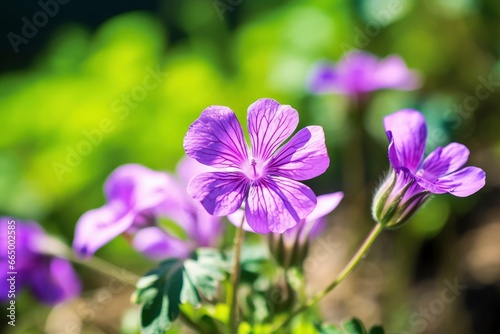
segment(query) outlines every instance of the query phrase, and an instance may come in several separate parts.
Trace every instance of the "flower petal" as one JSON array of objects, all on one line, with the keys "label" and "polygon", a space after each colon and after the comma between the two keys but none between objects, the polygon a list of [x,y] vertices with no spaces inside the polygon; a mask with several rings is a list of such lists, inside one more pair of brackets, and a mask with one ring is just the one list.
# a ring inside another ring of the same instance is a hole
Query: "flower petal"
[{"label": "flower petal", "polygon": [[319,126],[310,126],[301,130],[288,142],[284,145],[272,159],[269,164],[269,173],[273,173],[296,180],[308,180],[324,173],[328,167],[330,162],[325,144],[323,128]]},{"label": "flower petal", "polygon": [[416,72],[409,70],[403,59],[398,56],[392,55],[380,60],[372,74],[372,80],[378,85],[377,89],[390,88],[405,90],[411,90],[419,88],[421,85],[421,81],[419,76]]},{"label": "flower petal", "polygon": [[299,121],[298,112],[289,105],[282,105],[272,99],[259,99],[248,108],[248,129],[250,136],[252,148],[252,153],[253,157],[262,161],[269,159],[282,143],[293,133],[297,126]]},{"label": "flower petal", "polygon": [[390,142],[389,149],[389,158],[394,168],[399,170],[403,167],[408,169],[411,173],[415,173],[422,160],[425,149],[427,133],[427,125],[424,117],[419,111],[411,109],[403,109],[384,118],[384,126]]},{"label": "flower petal", "polygon": [[139,230],[134,236],[132,243],[135,249],[149,257],[156,260],[163,260],[167,258],[176,257],[183,258],[188,256],[191,250],[188,242],[179,239],[165,233],[165,231],[158,227],[153,226]]},{"label": "flower petal", "polygon": [[313,211],[308,216],[305,221],[305,225],[303,229],[301,237],[304,241],[305,238],[313,239],[319,237],[325,229],[327,225],[327,221],[326,216],[332,212],[340,203],[344,196],[343,192],[338,192],[334,193],[317,196],[317,205]]},{"label": "flower petal", "polygon": [[83,256],[91,256],[101,247],[125,231],[132,226],[135,216],[133,212],[128,211],[118,202],[112,202],[97,209],[91,210],[85,213],[78,221],[76,225],[73,246],[76,252]]},{"label": "flower petal", "polygon": [[343,192],[337,192],[333,193],[320,195],[317,198],[317,204],[313,211],[306,217],[306,222],[314,221],[319,219],[327,215],[333,211],[340,203],[344,196]]},{"label": "flower petal", "polygon": [[69,261],[58,258],[49,259],[44,257],[39,259],[37,263],[31,268],[28,279],[31,288],[35,296],[41,301],[48,304],[54,304],[59,303],[79,295],[81,289],[81,285],[77,275]]},{"label": "flower petal", "polygon": [[325,63],[318,63],[313,69],[309,77],[308,84],[309,88],[312,92],[317,94],[329,92],[337,92],[342,91],[341,81],[336,68],[333,64]]},{"label": "flower petal", "polygon": [[[45,233],[41,226],[34,222],[28,222],[8,217],[0,217],[0,262],[4,262],[7,263],[8,245],[9,245],[8,241],[9,231],[11,231],[13,226],[15,226],[16,245],[16,269],[20,270],[27,269],[31,266],[34,257],[38,256],[38,252],[36,245],[40,239],[45,237]],[[10,225],[8,221],[12,222]]]},{"label": "flower petal", "polygon": [[288,229],[284,233],[295,240],[299,240],[300,243],[304,242],[308,239],[313,239],[319,236],[325,229],[327,221],[326,216],[336,208],[342,199],[344,195],[341,191],[334,193],[317,196],[317,204],[313,211],[303,220],[298,224],[292,228]]},{"label": "flower petal", "polygon": [[484,171],[482,169],[475,167],[467,167],[460,170],[442,177],[433,182],[419,178],[417,180],[422,186],[431,192],[437,194],[445,193],[447,192],[458,197],[466,197],[473,194],[482,188],[485,184],[485,180],[486,176]]},{"label": "flower petal", "polygon": [[211,172],[200,174],[194,177],[190,182],[187,189],[188,193],[193,197],[193,199],[200,202],[209,214],[217,216],[224,216],[234,212],[240,207],[244,199],[247,194],[249,185],[245,175],[239,172]]},{"label": "flower petal", "polygon": [[243,219],[244,219],[243,224],[243,230],[247,232],[251,232],[255,233],[255,231],[251,228],[246,219],[245,214],[245,210],[243,209],[238,209],[233,213],[227,216],[228,219],[230,223],[232,223],[235,227],[239,228]]},{"label": "flower petal", "polygon": [[200,116],[190,127],[184,139],[184,148],[188,156],[203,164],[214,167],[231,167],[240,168],[248,159],[247,147],[241,126],[235,114],[230,108],[222,106],[212,106],[205,109]]},{"label": "flower petal", "polygon": [[206,172],[213,172],[217,171],[217,169],[200,163],[194,159],[188,156],[184,156],[177,165],[176,169],[176,173],[184,184],[187,185],[192,178],[197,175]]},{"label": "flower petal", "polygon": [[342,83],[343,93],[353,95],[372,91],[378,89],[377,82],[373,80],[373,73],[378,63],[378,58],[372,54],[359,50],[347,52],[342,59],[338,62],[337,67],[340,78],[339,79]]},{"label": "flower petal", "polygon": [[196,227],[194,233],[191,234],[193,239],[196,240],[198,247],[215,247],[218,243],[226,225],[222,223],[220,217],[213,216],[208,214],[206,210],[198,203],[197,204],[195,227]]},{"label": "flower petal", "polygon": [[139,212],[145,210],[153,209],[161,204],[163,211],[167,206],[173,209],[179,206],[181,196],[185,193],[173,176],[164,172],[158,172],[137,164],[127,164],[117,168],[109,177],[105,184],[104,189],[108,202],[120,202],[124,205]]},{"label": "flower petal", "polygon": [[245,209],[246,217],[251,228],[258,233],[282,233],[286,230],[296,225],[302,219],[306,218],[316,205],[316,197],[311,189],[303,184],[283,177],[269,176],[270,177],[260,179],[252,184],[248,196]]},{"label": "flower petal", "polygon": [[467,162],[470,152],[465,145],[457,143],[451,143],[444,147],[439,147],[435,150],[425,159],[421,168],[416,174],[430,181],[433,181],[438,178],[458,170],[460,168]]}]

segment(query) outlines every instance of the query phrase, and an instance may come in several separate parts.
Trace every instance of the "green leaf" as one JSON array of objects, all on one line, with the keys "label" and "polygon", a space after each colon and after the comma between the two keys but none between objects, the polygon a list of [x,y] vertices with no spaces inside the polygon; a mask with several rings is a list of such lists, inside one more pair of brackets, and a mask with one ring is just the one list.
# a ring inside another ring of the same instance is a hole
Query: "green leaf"
[{"label": "green leaf", "polygon": [[292,332],[290,333],[297,334],[315,334],[317,333],[317,329],[314,323],[310,321],[310,317],[306,315],[302,314],[301,316],[297,317],[295,321],[292,324]]},{"label": "green leaf", "polygon": [[219,303],[215,305],[215,306],[212,313],[210,313],[213,318],[216,319],[222,323],[227,324],[229,321],[230,310],[228,305],[226,304]]},{"label": "green leaf", "polygon": [[369,334],[385,334],[385,333],[384,329],[380,326],[375,326],[370,329]]},{"label": "green leaf", "polygon": [[239,324],[238,329],[238,334],[266,334],[271,333],[271,328],[270,324],[263,323],[255,324],[252,325],[247,322],[244,322],[244,321]]},{"label": "green leaf", "polygon": [[160,227],[164,229],[167,233],[168,234],[178,238],[182,240],[188,240],[188,235],[186,231],[183,228],[173,221],[165,218],[158,218],[157,222]]},{"label": "green leaf", "polygon": [[143,305],[141,312],[141,328],[143,333],[150,334],[162,334],[170,327],[172,322],[177,318],[180,312],[179,304],[189,303],[194,306],[200,305],[203,296],[211,300],[216,292],[218,282],[226,278],[227,261],[218,250],[206,248],[196,250],[191,259],[169,259],[160,263],[159,267],[149,272],[137,282],[136,289],[132,297],[133,302]]},{"label": "green leaf", "polygon": [[[367,333],[365,327],[359,319],[354,318],[344,322],[342,328],[344,329],[340,329],[339,327],[329,324],[316,325],[319,334],[365,334]],[[385,334],[384,330],[383,330],[382,326],[373,326],[368,333],[369,334]]]},{"label": "green leaf", "polygon": [[324,324],[322,325],[317,325],[317,330],[319,334],[343,334],[343,331],[339,328],[336,326],[329,324]]},{"label": "green leaf", "polygon": [[352,319],[345,322],[344,321],[343,327],[344,331],[348,334],[366,334],[366,331],[364,326],[360,320],[355,318]]},{"label": "green leaf", "polygon": [[141,328],[143,333],[150,334],[160,334],[170,327],[171,323],[179,314],[178,298],[175,297],[175,290],[180,291],[179,283],[175,281],[179,278],[177,273],[182,266],[181,260],[177,259],[170,259],[161,263],[159,267],[149,272],[137,282],[136,290],[133,296],[133,300],[137,303],[143,304],[141,312]]},{"label": "green leaf", "polygon": [[245,246],[241,252],[241,263],[242,271],[258,274],[262,274],[262,268],[264,263],[269,260],[269,253],[268,248],[264,246],[260,243],[255,243],[253,244],[245,244]]}]

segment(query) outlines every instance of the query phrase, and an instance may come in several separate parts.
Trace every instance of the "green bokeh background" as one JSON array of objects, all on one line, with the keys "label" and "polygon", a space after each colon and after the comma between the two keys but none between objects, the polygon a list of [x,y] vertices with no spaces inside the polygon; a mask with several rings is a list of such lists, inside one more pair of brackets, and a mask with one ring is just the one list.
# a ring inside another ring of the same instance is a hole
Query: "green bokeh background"
[{"label": "green bokeh background", "polygon": [[[444,270],[451,277],[459,275],[463,261],[454,252],[465,232],[481,227],[488,215],[497,215],[500,173],[500,116],[497,109],[500,104],[500,4],[493,0],[429,1],[399,0],[227,1],[160,1],[155,11],[131,11],[106,18],[95,30],[78,21],[50,25],[50,35],[38,50],[20,44],[20,53],[32,52],[31,61],[13,69],[7,66],[0,76],[0,214],[36,221],[70,245],[76,221],[85,211],[103,205],[102,185],[111,171],[122,164],[136,162],[154,169],[172,171],[183,154],[182,140],[190,123],[209,105],[228,105],[244,121],[247,107],[258,98],[270,97],[296,108],[301,115],[301,125],[316,124],[324,126],[332,164],[326,175],[309,183],[318,194],[345,189],[351,180],[343,178],[342,149],[351,144],[354,131],[348,123],[348,103],[345,97],[332,95],[315,96],[307,91],[306,83],[310,69],[319,60],[337,60],[348,50],[358,48],[366,49],[380,56],[399,54],[423,76],[423,88],[412,92],[383,91],[373,94],[361,125],[366,135],[365,190],[369,196],[387,168],[387,142],[381,121],[383,116],[402,108],[412,107],[421,110],[427,116],[431,137],[427,151],[454,140],[466,144],[472,152],[469,163],[483,168],[487,173],[487,186],[477,194],[465,199],[442,196],[433,200],[402,231],[392,232],[388,257],[393,256],[392,277],[401,278],[397,297],[385,297],[379,302],[383,310],[380,320],[391,330],[408,331],[408,314],[412,313],[412,288],[423,278],[442,282]],[[445,322],[435,329],[429,327],[424,333],[497,333],[478,330],[474,304],[483,302],[475,294],[446,316],[466,320]],[[152,266],[120,237],[99,251],[97,255],[140,274]],[[12,333],[40,332],[50,308],[36,305],[28,294],[22,294],[18,326]],[[479,85],[490,79],[497,82],[489,96],[475,105],[469,104]],[[78,267],[87,292],[102,286],[103,279]],[[157,86],[138,98],[144,80],[152,72],[164,73]],[[368,200],[360,209],[366,222],[353,226],[353,233],[361,237],[370,226]],[[494,300],[487,307],[499,307],[499,280],[492,284]],[[100,333],[105,331],[97,325],[86,325],[86,331]],[[19,19],[9,30],[19,32],[22,23]],[[85,144],[89,132],[96,136],[95,143]],[[61,7],[57,15],[64,17],[66,8]],[[132,94],[136,96],[128,105],[125,99]],[[67,158],[71,151],[80,153],[77,157]],[[481,288],[482,284],[471,279],[470,284]],[[454,106],[465,104],[460,114]],[[101,131],[102,122],[106,122],[107,132]],[[486,317],[489,327],[496,319]]]}]

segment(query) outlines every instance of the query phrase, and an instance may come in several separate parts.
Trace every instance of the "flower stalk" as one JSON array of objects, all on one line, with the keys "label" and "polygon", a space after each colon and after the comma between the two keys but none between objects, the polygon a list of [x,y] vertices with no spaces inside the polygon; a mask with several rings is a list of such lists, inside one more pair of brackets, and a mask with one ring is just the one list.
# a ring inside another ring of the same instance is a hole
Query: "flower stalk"
[{"label": "flower stalk", "polygon": [[273,329],[272,333],[276,333],[279,329],[287,327],[294,318],[317,303],[336,287],[353,271],[368,252],[373,244],[384,228],[381,224],[377,223],[373,228],[365,240],[351,259],[341,272],[338,275],[325,289],[319,292],[307,302],[291,313],[283,323]]},{"label": "flower stalk", "polygon": [[61,241],[51,236],[45,236],[37,242],[37,247],[41,253],[48,255],[65,259],[72,262],[86,267],[102,274],[115,278],[123,283],[135,286],[139,278],[140,277],[122,268],[120,268],[104,260],[94,256],[87,259],[83,259],[75,255],[75,254],[71,248]]},{"label": "flower stalk", "polygon": [[230,333],[236,334],[238,329],[238,314],[237,291],[239,283],[240,273],[240,268],[241,250],[243,242],[243,237],[244,233],[243,224],[245,220],[244,215],[238,228],[234,241],[234,252],[233,267],[231,279],[231,287],[230,294],[228,300],[230,300]]}]

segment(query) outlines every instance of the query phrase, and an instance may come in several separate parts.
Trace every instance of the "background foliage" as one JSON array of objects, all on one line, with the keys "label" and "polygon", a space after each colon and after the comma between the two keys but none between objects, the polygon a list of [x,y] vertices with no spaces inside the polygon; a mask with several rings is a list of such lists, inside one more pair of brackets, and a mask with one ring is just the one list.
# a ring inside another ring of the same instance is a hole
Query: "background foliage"
[{"label": "background foliage", "polygon": [[[71,244],[75,223],[84,211],[103,205],[102,183],[113,169],[124,163],[136,162],[158,170],[172,170],[183,154],[182,139],[190,123],[209,105],[228,105],[244,120],[247,106],[260,97],[272,97],[299,110],[302,124],[319,124],[325,128],[332,166],[325,175],[309,183],[318,194],[343,190],[353,181],[343,177],[344,150],[358,133],[348,125],[347,98],[332,95],[312,96],[305,87],[310,68],[318,59],[338,60],[348,49],[363,48],[381,56],[398,53],[425,79],[422,89],[412,92],[384,91],[373,94],[362,123],[365,138],[365,197],[361,208],[348,198],[331,220],[331,236],[336,249],[309,281],[312,292],[325,285],[372,224],[369,217],[369,196],[388,165],[385,136],[381,122],[382,116],[410,106],[424,112],[432,129],[429,150],[454,140],[466,144],[472,153],[469,163],[483,168],[488,175],[485,189],[465,200],[444,196],[433,200],[402,230],[386,234],[372,252],[366,265],[320,308],[328,320],[337,323],[346,316],[357,316],[370,326],[381,322],[393,333],[494,333],[500,324],[496,313],[500,306],[500,222],[498,218],[500,170],[500,116],[497,110],[500,100],[500,5],[494,0],[427,1],[401,0],[225,1],[194,0],[184,1],[119,2],[74,1],[59,5],[58,11],[16,54],[7,36],[10,31],[21,35],[24,15],[30,20],[41,9],[40,4],[4,3],[1,12],[2,42],[0,56],[0,214],[39,221],[47,230]],[[98,294],[108,279],[78,267],[86,291],[81,300],[75,302],[76,323],[87,333],[136,332],[138,310],[127,302],[130,290],[124,287],[104,302]],[[46,326],[60,326],[66,308],[51,309],[33,302],[28,294],[21,295],[17,327],[11,333],[38,333]],[[138,274],[144,274],[153,265],[131,249],[121,237],[99,251],[98,255]],[[422,315],[419,307],[429,308],[448,282],[457,280],[468,288],[438,314]],[[154,89],[139,89],[151,72],[161,73]],[[356,223],[349,223],[353,211],[360,212]],[[482,84],[481,93],[489,92],[485,99],[477,95]]]}]

